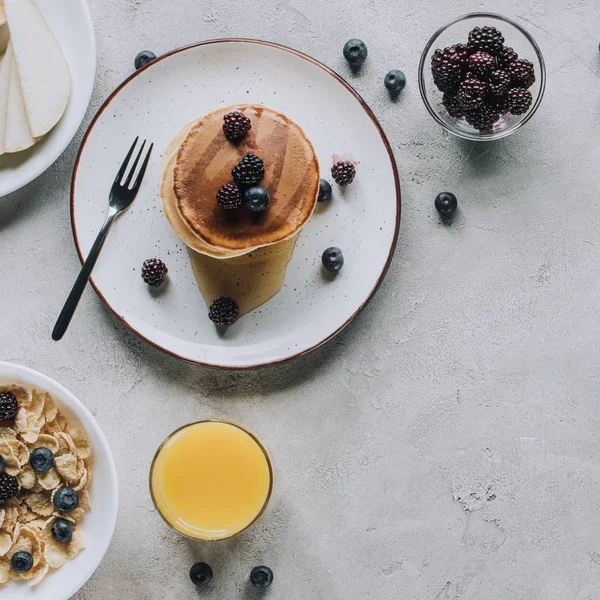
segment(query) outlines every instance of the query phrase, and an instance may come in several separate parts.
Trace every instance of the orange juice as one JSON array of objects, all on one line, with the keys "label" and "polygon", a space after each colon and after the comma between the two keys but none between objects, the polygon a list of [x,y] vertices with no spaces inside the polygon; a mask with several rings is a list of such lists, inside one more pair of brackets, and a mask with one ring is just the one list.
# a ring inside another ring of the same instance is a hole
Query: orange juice
[{"label": "orange juice", "polygon": [[272,486],[272,470],[267,452],[256,437],[238,425],[222,421],[203,421],[188,425],[174,432],[161,446],[155,456],[150,475],[150,488],[155,505],[166,522],[183,534],[197,539],[212,540],[228,538],[246,529],[258,518],[267,505]]}]

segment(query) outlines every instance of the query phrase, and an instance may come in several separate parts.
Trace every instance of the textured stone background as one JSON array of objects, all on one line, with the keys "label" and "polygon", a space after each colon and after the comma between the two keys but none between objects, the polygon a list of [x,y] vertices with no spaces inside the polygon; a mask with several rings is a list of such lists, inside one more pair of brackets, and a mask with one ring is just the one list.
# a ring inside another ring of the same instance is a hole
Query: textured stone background
[{"label": "textured stone background", "polygon": [[[79,268],[69,225],[68,188],[81,131],[62,158],[37,181],[0,202],[1,357],[39,369],[66,385],[90,406],[112,445],[121,481],[121,508],[117,531],[106,559],[76,600],[198,598],[186,577],[190,564],[199,558],[212,563],[217,577],[207,599],[252,599],[245,582],[252,565],[271,564],[277,580],[268,597],[279,600],[592,600],[600,599],[600,410],[598,406],[600,377],[600,241],[597,228],[600,166],[599,83],[600,14],[593,0],[575,2],[498,0],[495,4],[434,0],[335,0],[237,0],[91,0],[98,45],[98,72],[94,96],[84,126],[113,88],[131,72],[135,54],[146,47],[158,53],[202,39],[229,36],[263,37],[304,50],[347,76],[374,109],[393,143],[402,179],[403,211],[399,247],[385,283],[370,306],[342,336],[309,357],[272,369],[246,373],[222,373],[185,364],[148,347],[121,326],[88,289],[68,335],[59,345],[50,340],[50,330]],[[433,30],[454,16],[479,8],[513,16],[535,36],[544,53],[549,71],[546,97],[537,115],[523,131],[500,143],[477,145],[446,136],[424,111],[416,81],[419,53]],[[260,523],[238,539],[209,546],[189,542],[168,530],[153,510],[147,490],[147,469],[156,446],[172,429],[190,420],[214,415],[236,419],[258,431],[273,452],[277,479],[274,500]],[[351,75],[340,57],[343,42],[356,35],[369,44],[369,59],[359,79]],[[461,212],[452,228],[440,225],[432,205],[435,195],[445,189],[457,193]],[[405,71],[409,82],[398,103],[389,102],[382,85],[383,74],[395,66]]]}]

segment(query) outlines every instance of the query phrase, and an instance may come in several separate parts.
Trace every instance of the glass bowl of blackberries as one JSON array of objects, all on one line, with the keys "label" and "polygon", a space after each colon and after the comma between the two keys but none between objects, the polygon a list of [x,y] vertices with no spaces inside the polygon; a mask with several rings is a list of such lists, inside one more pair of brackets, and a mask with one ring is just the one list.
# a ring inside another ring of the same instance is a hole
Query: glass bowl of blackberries
[{"label": "glass bowl of blackberries", "polygon": [[419,87],[425,106],[434,119],[450,132],[464,139],[479,141],[499,139],[508,136],[528,122],[539,107],[544,93],[546,76],[544,61],[538,44],[520,24],[494,13],[472,13],[460,17],[439,29],[428,42],[422,54],[419,69]]}]

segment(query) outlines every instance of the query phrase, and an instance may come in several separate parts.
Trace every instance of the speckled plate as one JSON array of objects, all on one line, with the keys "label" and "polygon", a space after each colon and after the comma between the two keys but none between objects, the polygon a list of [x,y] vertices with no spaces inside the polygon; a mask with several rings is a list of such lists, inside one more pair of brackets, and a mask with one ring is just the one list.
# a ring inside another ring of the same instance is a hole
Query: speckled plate
[{"label": "speckled plate", "polygon": [[[400,185],[392,150],[383,130],[365,102],[343,79],[319,62],[296,51],[270,43],[251,40],[215,40],[179,49],[163,56],[129,78],[109,97],[94,119],[84,139],[76,163],[72,186],[72,225],[79,256],[85,258],[105,217],[108,190],[123,157],[137,134],[153,141],[156,147],[141,190],[132,208],[116,223],[94,271],[93,284],[101,298],[126,326],[160,349],[192,362],[228,368],[245,368],[281,362],[315,349],[348,325],[375,293],[391,261],[399,230],[400,214]],[[184,244],[172,230],[162,212],[159,190],[161,153],[184,124],[216,108],[242,102],[266,105],[289,116],[305,130],[315,147],[324,176],[328,176],[334,154],[348,154],[359,163],[355,182],[343,191],[334,185],[334,198],[326,205],[320,206],[300,236],[281,291],[263,306],[242,318],[224,334],[219,334],[208,318],[205,303],[197,287]],[[151,293],[141,280],[140,267],[145,258],[162,257],[169,267],[169,282],[159,294]],[[321,253],[332,244],[340,247],[345,255],[345,268],[333,279],[322,272]],[[85,323],[73,323],[70,335]]]}]

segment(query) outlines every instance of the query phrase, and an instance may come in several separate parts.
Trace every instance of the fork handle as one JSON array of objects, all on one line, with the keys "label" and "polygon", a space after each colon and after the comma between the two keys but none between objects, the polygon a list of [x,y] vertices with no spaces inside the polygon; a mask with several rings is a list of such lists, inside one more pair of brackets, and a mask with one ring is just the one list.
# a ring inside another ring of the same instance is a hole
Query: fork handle
[{"label": "fork handle", "polygon": [[58,318],[52,333],[52,339],[58,341],[62,338],[68,327],[90,277],[92,271],[97,261],[99,255],[117,214],[111,210],[96,239],[83,265],[79,275],[68,297]]}]

